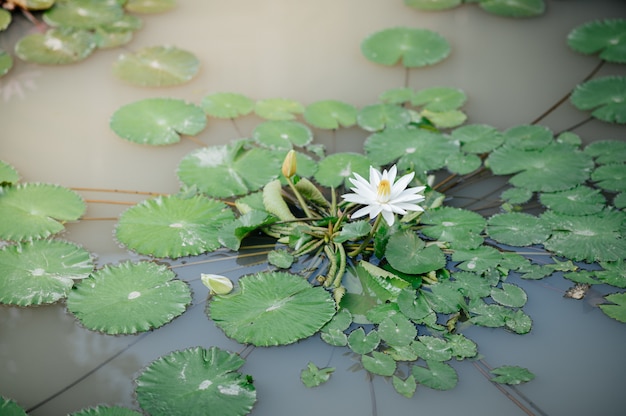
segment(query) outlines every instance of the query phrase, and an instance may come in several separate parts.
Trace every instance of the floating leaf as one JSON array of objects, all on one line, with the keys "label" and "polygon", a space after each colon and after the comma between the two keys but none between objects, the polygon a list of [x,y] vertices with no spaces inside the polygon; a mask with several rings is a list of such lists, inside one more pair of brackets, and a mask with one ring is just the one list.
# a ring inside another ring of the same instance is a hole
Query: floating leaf
[{"label": "floating leaf", "polygon": [[255,105],[254,112],[260,117],[269,120],[291,120],[295,118],[295,114],[302,114],[304,111],[304,107],[299,102],[292,100],[280,98],[274,98],[270,99],[258,100]]},{"label": "floating leaf", "polygon": [[520,309],[515,311],[509,311],[508,315],[505,318],[505,327],[513,331],[518,334],[525,334],[531,331],[532,325],[532,319]]},{"label": "floating leaf", "polygon": [[585,186],[580,186],[572,189],[553,193],[544,193],[540,194],[540,200],[543,205],[556,212],[569,215],[587,215],[600,212],[606,204],[606,200],[599,190],[590,188]]},{"label": "floating leaf", "polygon": [[386,318],[381,322],[379,324],[378,329],[378,333],[381,339],[385,341],[388,345],[395,346],[408,346],[414,339],[417,334],[417,330],[414,324],[402,314],[395,314]]},{"label": "floating leaf", "polygon": [[86,328],[110,334],[131,334],[147,331],[162,326],[183,313],[191,302],[191,292],[186,283],[175,279],[175,274],[166,266],[146,261],[137,263],[127,261],[115,266],[106,266],[77,284],[75,289],[68,295],[67,308]]},{"label": "floating leaf", "polygon": [[251,113],[255,105],[253,100],[241,94],[231,93],[215,93],[204,97],[203,98],[200,105],[209,116],[220,118],[231,118],[231,119]]},{"label": "floating leaf", "polygon": [[476,273],[466,272],[455,272],[452,276],[454,279],[454,287],[466,297],[471,299],[482,298],[490,295],[492,287],[488,279],[481,275]]},{"label": "floating leaf", "polygon": [[372,330],[366,334],[363,328],[359,327],[351,332],[348,337],[348,345],[352,351],[358,354],[367,354],[373,351],[379,344],[381,338],[377,330]]},{"label": "floating leaf", "polygon": [[602,140],[598,141],[594,141],[585,147],[584,152],[594,158],[596,163],[601,165],[605,164],[620,163],[626,162],[626,142],[619,140]]},{"label": "floating leaf", "polygon": [[[13,58],[7,53],[3,50],[0,49],[0,78],[4,75],[9,72],[9,71],[13,66]],[[0,8],[0,12],[5,10],[1,9]]]},{"label": "floating leaf", "polygon": [[135,13],[161,13],[170,10],[175,7],[176,3],[175,0],[128,0],[124,2],[124,7],[127,11]]},{"label": "floating leaf", "polygon": [[413,274],[420,274],[439,269],[445,266],[445,256],[437,246],[430,246],[426,247],[423,241],[413,232],[409,231],[394,233],[389,239],[385,254],[391,266],[404,273]]},{"label": "floating leaf", "polygon": [[392,383],[396,392],[408,398],[412,398],[416,390],[417,384],[413,375],[411,374],[404,380],[394,375],[392,378]]},{"label": "floating leaf", "polygon": [[79,195],[70,189],[50,184],[29,183],[0,189],[0,239],[18,241],[30,239],[44,238],[63,230],[65,222],[79,219],[85,211],[86,207],[85,203]]},{"label": "floating leaf", "polygon": [[482,124],[472,124],[460,127],[452,131],[450,135],[453,139],[458,140],[461,144],[461,150],[465,152],[478,154],[492,151],[504,142],[504,137],[497,129],[491,126]]},{"label": "floating leaf", "polygon": [[120,55],[113,66],[113,72],[115,76],[131,84],[141,86],[166,86],[179,85],[192,79],[198,72],[200,65],[198,58],[190,52],[173,46],[153,46],[143,48],[133,53],[125,53]]},{"label": "floating leaf", "polygon": [[389,376],[393,375],[396,369],[396,363],[394,359],[388,355],[377,351],[372,351],[371,356],[367,355],[362,355],[362,364],[365,369],[371,373],[383,376]]},{"label": "floating leaf", "polygon": [[516,246],[526,246],[543,243],[550,236],[550,231],[539,218],[529,214],[517,212],[497,214],[489,219],[486,229],[487,234],[495,240],[501,243]]},{"label": "floating leaf", "polygon": [[446,314],[457,312],[465,306],[465,300],[458,286],[450,281],[432,285],[429,290],[420,290],[419,292],[428,302],[434,311]]},{"label": "floating leaf", "polygon": [[458,152],[449,156],[446,160],[446,164],[449,171],[456,174],[461,175],[465,175],[470,173],[480,168],[482,164],[482,160],[477,155],[473,154],[465,154]]},{"label": "floating leaf", "polygon": [[515,385],[525,382],[529,381],[535,378],[535,375],[525,368],[517,366],[502,366],[489,370],[493,374],[497,376],[492,378],[491,377],[491,381],[504,384]]},{"label": "floating leaf", "polygon": [[483,241],[481,235],[486,223],[485,219],[480,215],[472,211],[451,207],[444,206],[434,209],[427,210],[421,217],[421,223],[428,226],[421,230],[424,235],[433,239],[451,243],[454,248],[474,248],[479,246]]},{"label": "floating leaf", "polygon": [[525,305],[527,300],[527,296],[524,290],[518,286],[512,284],[506,283],[502,283],[502,288],[495,288],[495,287],[491,289],[491,297],[497,302],[502,305],[510,307],[515,307],[519,308]]},{"label": "floating leaf", "polygon": [[361,42],[361,51],[366,58],[373,62],[385,65],[393,65],[402,59],[402,65],[408,68],[421,67],[437,63],[447,57],[450,52],[450,46],[446,39],[435,32],[425,29],[418,29],[403,27],[397,27],[380,31],[370,35]]},{"label": "floating leaf", "polygon": [[253,131],[252,138],[263,147],[275,150],[290,150],[294,146],[302,147],[311,142],[313,138],[313,134],[309,128],[303,124],[293,121],[267,121],[258,125]]},{"label": "floating leaf", "polygon": [[357,109],[352,105],[336,100],[325,100],[312,103],[306,107],[303,115],[306,121],[314,127],[322,129],[336,129],[340,127],[350,127],[356,123]]},{"label": "floating leaf", "polygon": [[598,305],[604,313],[608,316],[621,322],[626,323],[626,293],[615,293],[613,294],[609,294],[604,298],[613,304],[607,304],[605,303]]},{"label": "floating leaf", "polygon": [[453,253],[452,258],[453,261],[458,261],[463,262],[456,266],[463,270],[479,273],[497,267],[502,259],[500,252],[494,248],[489,246],[481,246],[475,249],[458,249]]},{"label": "floating leaf", "polygon": [[185,156],[179,164],[177,173],[180,180],[188,186],[195,186],[202,192],[214,197],[225,198],[237,195],[242,195],[260,189],[273,179],[277,178],[280,172],[284,155],[273,153],[266,149],[259,148],[245,149],[243,141],[237,141],[226,145],[212,146],[195,150]]},{"label": "floating leaf", "polygon": [[416,8],[422,10],[441,10],[453,8],[458,6],[462,4],[464,0],[404,0],[405,5]]},{"label": "floating leaf", "polygon": [[470,312],[475,315],[471,317],[469,321],[473,324],[481,326],[495,328],[502,327],[506,324],[506,320],[510,315],[511,310],[501,305],[495,304],[487,304],[481,300],[477,300],[470,303]]},{"label": "floating leaf", "polygon": [[150,364],[136,379],[136,396],[141,408],[153,416],[178,415],[243,416],[250,412],[256,400],[256,391],[251,378],[236,371],[246,362],[236,354],[214,347],[208,348],[196,347],[181,351],[177,351],[161,357]]},{"label": "floating leaf", "polygon": [[[19,179],[19,174],[15,168],[4,161],[0,160],[0,187],[3,186],[15,184]],[[0,197],[2,194],[0,191]]]},{"label": "floating leaf", "polygon": [[413,90],[409,88],[395,88],[386,91],[382,93],[379,97],[380,101],[391,104],[402,105],[402,104],[410,102],[414,94]]},{"label": "floating leaf", "polygon": [[626,192],[622,192],[614,197],[613,201],[613,205],[617,208],[622,209],[626,208]]},{"label": "floating leaf", "polygon": [[27,416],[26,411],[21,407],[13,400],[0,396],[0,411],[3,416]]},{"label": "floating leaf", "polygon": [[444,338],[447,340],[447,344],[451,351],[453,356],[458,360],[475,357],[477,354],[477,345],[471,340],[467,338],[461,334],[444,334]]},{"label": "floating leaf", "polygon": [[68,28],[55,28],[47,30],[45,34],[39,33],[33,33],[22,38],[15,44],[15,54],[21,59],[28,62],[40,64],[68,64],[77,62],[82,60],[89,56],[96,47],[96,39],[92,33],[82,30],[76,30]]},{"label": "floating leaf", "polygon": [[463,91],[459,89],[448,87],[431,87],[419,91],[414,94],[411,99],[411,104],[415,106],[419,106],[426,110],[433,112],[444,112],[459,109],[465,102],[467,97]]},{"label": "floating leaf", "polygon": [[74,284],[74,279],[82,279],[88,276],[94,268],[90,253],[74,244],[61,241],[51,240],[36,240],[32,242],[6,246],[0,252],[0,303],[23,306],[53,303],[66,297]]},{"label": "floating leaf", "polygon": [[614,262],[600,262],[600,264],[604,270],[595,272],[596,276],[601,282],[617,287],[622,288],[626,288],[626,262],[621,260]]},{"label": "floating leaf", "polygon": [[545,9],[545,5],[543,0],[479,0],[479,4],[481,8],[490,13],[507,17],[521,18],[534,17],[538,16],[544,13]]},{"label": "floating leaf", "polygon": [[533,197],[533,192],[525,188],[518,188],[515,187],[508,189],[501,194],[501,199],[511,204],[522,204],[527,202]]},{"label": "floating leaf", "polygon": [[622,124],[626,123],[626,77],[610,76],[598,78],[585,82],[576,86],[571,95],[570,100],[575,107],[581,110],[593,110],[591,114],[596,118],[607,122],[618,123]]},{"label": "floating leaf", "polygon": [[273,250],[268,253],[268,263],[269,263],[279,268],[286,269],[292,265],[294,261],[294,256],[286,250]]},{"label": "floating leaf", "polygon": [[450,360],[452,357],[452,352],[446,340],[432,336],[419,336],[417,340],[412,345],[412,347],[418,356],[418,357],[427,361],[439,361],[441,362]]},{"label": "floating leaf", "polygon": [[107,29],[100,27],[95,30],[95,40],[97,47],[102,49],[118,47],[126,44],[131,41],[133,36],[133,32],[129,30],[122,31],[122,30],[111,29]]},{"label": "floating leaf", "polygon": [[445,363],[436,361],[427,360],[428,369],[417,365],[412,366],[412,373],[418,383],[422,384],[430,388],[438,390],[449,390],[455,387],[458,381],[458,376],[455,370],[449,365]]},{"label": "floating leaf", "polygon": [[357,119],[358,125],[364,129],[371,132],[380,131],[389,128],[395,128],[405,126],[411,122],[411,113],[406,109],[400,106],[392,104],[372,104],[364,107],[358,112]]},{"label": "floating leaf", "polygon": [[349,187],[353,186],[348,178],[354,178],[354,173],[357,173],[363,177],[369,178],[369,168],[372,163],[367,157],[361,154],[345,152],[343,153],[335,153],[321,160],[318,165],[318,170],[314,176],[315,180],[323,186],[336,188],[342,185]]},{"label": "floating leaf", "polygon": [[198,195],[190,198],[183,198],[174,196],[161,196],[141,202],[122,213],[115,230],[116,238],[130,249],[142,254],[152,255],[156,257],[164,257],[175,258],[212,251],[220,247],[218,239],[221,226],[234,218],[232,211],[221,202],[209,199]]},{"label": "floating leaf", "polygon": [[441,112],[436,112],[428,110],[424,110],[420,112],[420,116],[421,116],[429,121],[438,128],[442,129],[456,127],[462,124],[466,121],[467,117],[462,111],[457,110],[453,110]]},{"label": "floating leaf", "polygon": [[620,164],[617,163],[613,164],[603,165],[596,168],[592,173],[591,178],[597,185],[606,190],[616,192],[622,192],[626,191],[626,164]]},{"label": "floating leaf", "polygon": [[206,115],[200,107],[182,100],[169,98],[151,98],[138,101],[121,107],[111,116],[110,127],[119,137],[136,143],[156,145],[165,145],[179,142],[181,134],[194,136],[206,127]]},{"label": "floating leaf", "polygon": [[347,345],[347,338],[346,334],[342,331],[337,329],[329,329],[321,333],[321,337],[323,341],[332,346],[337,346],[342,347]]},{"label": "floating leaf", "polygon": [[503,138],[506,145],[519,149],[528,150],[536,150],[545,148],[553,142],[553,136],[551,131],[547,127],[536,125],[519,125],[506,130],[503,134]]},{"label": "floating leaf", "polygon": [[[12,14],[7,10],[3,8],[4,9],[0,9],[0,31],[2,31],[6,29],[10,24],[12,20]],[[2,74],[1,70],[0,72],[0,76]],[[1,53],[4,54],[4,52]],[[55,0],[50,0],[53,1]]]},{"label": "floating leaf", "polygon": [[568,45],[575,51],[585,54],[594,54],[599,52],[599,57],[605,61],[619,63],[626,63],[626,20],[622,19],[606,19],[604,20],[598,20],[586,23],[575,28],[568,34],[567,41]]},{"label": "floating leaf", "polygon": [[371,232],[372,228],[371,224],[365,220],[360,220],[347,223],[342,227],[340,232],[338,236],[333,238],[333,242],[342,243],[346,241],[355,241],[367,235]]},{"label": "floating leaf", "polygon": [[505,145],[492,152],[485,163],[496,175],[504,175],[516,173],[509,181],[513,185],[533,191],[550,192],[559,191],[571,188],[584,182],[588,179],[593,163],[590,157],[566,144],[555,143],[538,150],[525,150]]},{"label": "floating leaf", "polygon": [[52,8],[48,9],[43,15],[43,19],[48,25],[83,29],[93,29],[99,26],[112,23],[122,18],[124,12],[119,1],[84,0],[74,0],[72,1],[57,1]]},{"label": "floating leaf", "polygon": [[318,368],[313,362],[309,362],[306,369],[302,370],[301,373],[300,378],[302,382],[306,387],[310,388],[318,386],[328,381],[331,375],[335,370],[335,368],[329,367],[322,368]]},{"label": "floating leaf", "polygon": [[552,229],[552,235],[544,244],[545,248],[558,254],[576,261],[616,261],[624,258],[626,251],[626,241],[623,237],[623,224],[625,220],[625,213],[620,211],[603,211],[592,216],[569,216],[548,211],[541,216]]},{"label": "floating leaf", "polygon": [[95,407],[81,410],[77,412],[70,413],[68,416],[141,416],[141,413],[135,411],[127,408],[115,406],[104,406],[100,405]]},{"label": "floating leaf", "polygon": [[208,310],[209,316],[228,336],[242,343],[248,343],[258,346],[285,345],[313,335],[335,314],[335,305],[329,293],[321,287],[312,287],[305,279],[289,273],[281,272],[269,272],[244,276],[239,281],[240,289],[230,294],[213,299]]}]

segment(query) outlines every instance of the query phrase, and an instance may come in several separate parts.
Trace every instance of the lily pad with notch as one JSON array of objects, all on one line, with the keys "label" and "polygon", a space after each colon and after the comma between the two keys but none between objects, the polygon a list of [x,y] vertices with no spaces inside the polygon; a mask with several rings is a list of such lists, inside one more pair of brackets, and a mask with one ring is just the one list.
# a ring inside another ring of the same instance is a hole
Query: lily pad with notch
[{"label": "lily pad with notch", "polygon": [[433,239],[448,242],[455,248],[474,248],[479,246],[483,241],[481,234],[486,224],[486,220],[481,215],[471,211],[458,208],[444,206],[434,209],[427,210],[421,217],[421,223],[427,225],[421,230],[424,235]]},{"label": "lily pad with notch", "polygon": [[460,89],[448,87],[432,87],[420,90],[414,93],[411,99],[411,104],[433,112],[442,112],[459,109],[464,104],[467,99],[466,94]]},{"label": "lily pad with notch", "polygon": [[279,120],[277,121],[267,121],[257,125],[252,134],[252,138],[261,146],[274,150],[290,150],[295,146],[302,147],[310,143],[313,139],[313,135],[310,129],[305,125],[301,123],[289,120]]},{"label": "lily pad with notch", "polygon": [[353,105],[335,100],[324,100],[315,102],[307,106],[303,115],[306,121],[314,127],[322,129],[336,129],[340,127],[349,127],[355,124],[358,111]]},{"label": "lily pad with notch", "polygon": [[490,370],[490,373],[494,375],[490,380],[497,383],[515,385],[525,382],[527,382],[535,378],[535,375],[527,369],[522,367],[516,366],[499,366],[501,367],[494,368]]},{"label": "lily pad with notch", "polygon": [[143,48],[133,53],[125,53],[119,56],[113,67],[113,72],[116,77],[134,85],[143,86],[152,86],[156,87],[178,85],[191,80],[199,71],[200,63],[197,57],[191,52],[172,46],[153,46]]},{"label": "lily pad with notch", "polygon": [[183,100],[170,98],[150,98],[134,102],[123,106],[114,113],[110,121],[110,127],[118,136],[126,140],[136,143],[154,145],[166,145],[179,142],[182,135],[196,135],[206,127],[206,115],[202,109],[194,104],[188,103]]},{"label": "lily pad with notch", "polygon": [[626,163],[626,142],[622,140],[599,140],[588,144],[584,149],[585,153],[593,157],[596,164],[602,165],[616,163]]},{"label": "lily pad with notch", "polygon": [[218,118],[228,118],[233,119],[240,116],[244,116],[252,112],[255,104],[253,100],[245,95],[234,93],[223,92],[208,95],[203,98],[200,105],[207,115]]},{"label": "lily pad with notch", "polygon": [[27,62],[42,64],[69,64],[81,61],[88,57],[95,49],[97,45],[96,39],[94,34],[85,30],[77,30],[69,28],[53,28],[43,33],[35,33],[22,37],[15,45],[15,54],[21,59]]},{"label": "lily pad with notch", "polygon": [[626,191],[626,163],[616,163],[599,166],[592,172],[591,179],[601,188],[613,192],[622,192]]},{"label": "lily pad with notch", "polygon": [[296,114],[302,114],[305,109],[302,104],[294,100],[282,98],[271,98],[257,101],[254,108],[254,112],[260,117],[269,120],[290,120],[294,119]]},{"label": "lily pad with notch", "polygon": [[115,236],[120,242],[130,249],[138,253],[160,257],[177,258],[182,256],[195,255],[212,251],[220,247],[219,232],[223,225],[234,219],[234,213],[221,202],[198,195],[186,198],[175,195],[158,197],[146,200],[130,208],[121,214],[115,229]]},{"label": "lily pad with notch", "polygon": [[329,293],[321,287],[313,287],[302,277],[284,272],[265,272],[252,275],[247,275],[239,279],[239,289],[228,295],[212,298],[206,313],[226,335],[241,343],[259,346],[286,345],[311,336],[321,329],[335,314],[335,304]]},{"label": "lily pad with notch", "polygon": [[504,142],[504,138],[501,132],[496,129],[495,127],[483,124],[470,124],[454,129],[450,134],[450,136],[461,143],[461,150],[468,153],[479,154],[489,152],[500,146]]},{"label": "lily pad with notch", "polygon": [[361,154],[348,152],[331,154],[320,161],[318,165],[318,169],[314,176],[315,180],[319,183],[324,186],[337,188],[345,184],[346,187],[353,187],[349,179],[355,172],[364,177],[368,177],[369,173],[369,168],[372,163],[370,159]]},{"label": "lily pad with notch", "polygon": [[410,111],[398,105],[382,103],[383,104],[372,104],[361,108],[357,115],[357,122],[360,127],[368,131],[374,132],[383,130],[387,128],[396,128],[408,125],[412,120]]},{"label": "lily pad with notch", "polygon": [[445,256],[441,250],[437,246],[433,245],[426,247],[424,242],[418,237],[416,233],[409,231],[402,231],[392,235],[389,239],[385,253],[390,265],[401,272],[411,274],[421,274],[440,269],[445,266],[446,261]]},{"label": "lily pad with notch", "polygon": [[114,266],[106,266],[96,271],[88,278],[81,281],[69,295],[67,301],[67,308],[87,329],[112,334],[133,334],[150,330],[162,326],[183,313],[191,302],[191,291],[186,283],[175,278],[175,274],[166,266],[146,261],[135,263],[126,261]]},{"label": "lily pad with notch", "polygon": [[574,106],[580,110],[593,110],[591,115],[600,120],[612,123],[626,124],[626,77],[614,76],[605,76],[605,77],[593,79],[577,85],[574,89],[570,97],[570,101]]},{"label": "lily pad with notch", "polygon": [[91,254],[84,249],[72,243],[56,240],[36,240],[31,242],[7,246],[0,250],[0,303],[12,305],[25,306],[54,303],[66,297],[74,285],[74,281],[86,278],[92,271],[94,267]]},{"label": "lily pad with notch", "polygon": [[412,373],[418,383],[436,390],[449,390],[455,387],[458,381],[458,376],[453,367],[443,362],[430,360],[426,360],[427,367],[423,367],[418,365],[414,365],[411,367]]},{"label": "lily pad with notch", "polygon": [[588,22],[575,28],[568,34],[567,41],[568,45],[575,51],[585,54],[592,54],[599,53],[599,57],[607,62],[622,63],[626,63],[626,19],[605,19]]},{"label": "lily pad with notch", "polygon": [[161,416],[178,414],[195,415],[200,414],[210,416],[242,416],[250,413],[256,401],[256,390],[251,376],[243,374],[237,371],[246,361],[238,355],[215,347],[208,348],[196,347],[180,351],[176,351],[161,357],[151,363],[137,376],[135,392],[139,404],[143,410],[154,416]]}]

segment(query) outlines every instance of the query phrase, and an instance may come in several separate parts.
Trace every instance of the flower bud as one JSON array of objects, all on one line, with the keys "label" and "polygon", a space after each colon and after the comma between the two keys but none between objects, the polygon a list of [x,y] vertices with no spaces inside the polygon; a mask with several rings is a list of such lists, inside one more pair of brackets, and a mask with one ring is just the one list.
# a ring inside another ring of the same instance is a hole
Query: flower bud
[{"label": "flower bud", "polygon": [[208,288],[211,294],[224,295],[230,293],[233,289],[233,282],[228,278],[224,276],[212,274],[201,274],[201,280],[204,285]]},{"label": "flower bud", "polygon": [[286,178],[290,178],[296,174],[297,165],[296,160],[296,152],[292,148],[287,154],[284,160],[282,167],[282,173]]}]

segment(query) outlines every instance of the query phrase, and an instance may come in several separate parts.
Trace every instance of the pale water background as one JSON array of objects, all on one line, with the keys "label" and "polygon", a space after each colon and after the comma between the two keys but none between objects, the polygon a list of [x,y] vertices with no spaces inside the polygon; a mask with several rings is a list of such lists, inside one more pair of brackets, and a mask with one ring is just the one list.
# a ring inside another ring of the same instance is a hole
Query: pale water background
[{"label": "pale water background", "polygon": [[[468,122],[490,124],[501,129],[531,122],[587,76],[599,58],[580,55],[566,47],[566,35],[576,26],[597,18],[626,17],[624,1],[549,1],[544,17],[516,20],[494,16],[470,5],[442,12],[421,12],[405,7],[401,0],[319,0],[312,2],[281,0],[231,1],[180,0],[174,11],[144,17],[144,26],[125,49],[132,51],[147,46],[170,44],[194,52],[203,64],[196,79],[182,86],[151,89],[130,86],[112,76],[111,66],[122,50],[98,51],[79,65],[47,67],[18,62],[10,74],[0,79],[0,158],[16,167],[24,181],[56,183],[68,187],[85,187],[174,193],[179,185],[174,171],[180,159],[198,146],[189,140],[167,147],[138,146],[118,138],[108,127],[109,118],[120,106],[149,97],[175,97],[198,103],[210,92],[238,92],[255,99],[283,97],[307,104],[324,99],[338,99],[360,107],[374,102],[382,91],[403,86],[405,69],[371,64],[360,54],[360,42],[369,34],[392,26],[429,28],[443,35],[452,45],[451,56],[433,67],[410,70],[410,88],[418,89],[434,86],[456,87],[466,91]],[[66,312],[63,304],[33,308],[0,307],[0,394],[14,399],[35,416],[61,415],[101,403],[134,406],[132,379],[142,368],[161,355],[192,346],[217,346],[240,353],[245,347],[226,338],[204,315],[206,292],[198,280],[200,273],[222,273],[234,278],[263,268],[261,255],[174,268],[194,289],[194,305],[184,315],[158,330],[137,336],[103,336],[84,329]],[[571,283],[557,276],[539,282],[511,280],[525,288],[530,298],[524,310],[534,319],[533,331],[523,337],[499,329],[471,328],[463,332],[479,344],[479,352],[491,366],[517,365],[529,368],[537,379],[516,389],[541,410],[525,405],[538,415],[624,415],[623,375],[626,370],[626,326],[610,319],[586,302],[561,297]],[[287,347],[253,349],[241,371],[254,377],[259,398],[252,415],[397,415],[412,414],[521,415],[526,414],[482,376],[470,361],[454,364],[460,375],[457,388],[443,393],[420,386],[412,400],[396,394],[388,380],[376,376],[371,387],[363,371],[352,372],[354,361],[343,348],[332,348],[315,337]],[[98,265],[134,257],[121,250],[111,236],[115,221],[86,221],[70,225],[63,238],[80,243],[99,256]],[[366,134],[358,129],[343,129],[334,142],[330,132],[315,131],[317,141],[336,151],[359,151]],[[585,142],[626,137],[624,127],[593,121],[576,130]],[[309,390],[299,382],[299,374],[308,362],[337,368],[329,383]],[[231,121],[212,120],[198,138],[208,144],[226,143],[239,136]],[[567,103],[541,122],[557,132],[588,117]],[[86,217],[116,217],[127,205],[89,204]],[[118,195],[100,192],[80,192],[88,200],[140,201],[145,195]],[[251,115],[236,122],[245,137],[261,120]],[[597,76],[626,74],[625,66],[605,64]],[[1,45],[14,41],[10,32],[0,34]],[[491,190],[483,187],[473,191],[473,196],[487,195]],[[215,259],[229,256],[224,251],[208,258]],[[375,411],[371,397],[375,391]]]}]

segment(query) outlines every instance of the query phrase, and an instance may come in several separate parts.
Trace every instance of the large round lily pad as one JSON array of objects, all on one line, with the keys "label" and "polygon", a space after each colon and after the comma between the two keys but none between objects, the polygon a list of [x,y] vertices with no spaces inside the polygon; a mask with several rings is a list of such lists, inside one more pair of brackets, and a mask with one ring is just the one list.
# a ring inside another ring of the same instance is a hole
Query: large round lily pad
[{"label": "large round lily pad", "polygon": [[233,212],[221,202],[198,195],[190,198],[185,198],[174,195],[146,200],[126,210],[121,216],[115,230],[116,238],[129,248],[139,253],[162,257],[176,258],[189,255],[195,255],[214,250],[221,246],[218,240],[218,232],[221,225],[235,218]]},{"label": "large round lily pad", "polygon": [[127,53],[120,55],[112,68],[115,76],[134,85],[145,86],[169,86],[181,84],[190,80],[197,74],[200,64],[198,58],[190,52],[173,46],[154,46],[141,49],[134,53]]},{"label": "large round lily pad", "polygon": [[132,334],[145,331],[162,326],[183,313],[191,300],[191,291],[185,282],[175,279],[175,275],[168,267],[150,262],[142,262],[136,263],[124,262],[114,266],[106,266],[79,283],[69,295],[67,301],[68,310],[88,329],[104,332],[108,334]]},{"label": "large round lily pad", "polygon": [[67,296],[74,284],[74,279],[82,279],[88,276],[94,268],[90,253],[82,248],[67,242],[52,240],[36,240],[32,242],[7,246],[0,251],[0,303],[23,306],[53,303]]},{"label": "large round lily pad", "polygon": [[215,297],[210,303],[208,310],[209,316],[226,335],[242,343],[260,346],[285,345],[313,335],[335,315],[335,304],[329,293],[321,287],[313,287],[302,277],[284,272],[269,272],[244,276],[239,281],[239,290],[228,295]]},{"label": "large round lily pad", "polygon": [[590,54],[599,53],[600,58],[609,62],[626,63],[626,19],[607,19],[589,22],[577,27],[570,32],[567,38],[568,45],[576,51],[585,54]]},{"label": "large round lily pad", "polygon": [[242,416],[250,412],[256,400],[256,391],[251,377],[236,371],[246,362],[236,354],[213,347],[207,349],[197,347],[181,351],[175,351],[152,362],[136,379],[136,395],[141,408],[152,416],[179,415],[232,416]]}]

